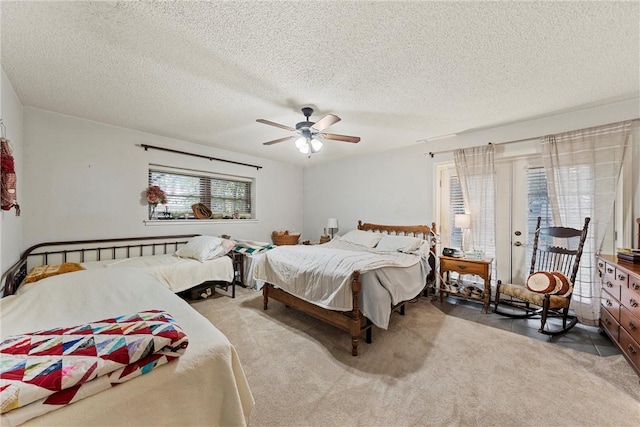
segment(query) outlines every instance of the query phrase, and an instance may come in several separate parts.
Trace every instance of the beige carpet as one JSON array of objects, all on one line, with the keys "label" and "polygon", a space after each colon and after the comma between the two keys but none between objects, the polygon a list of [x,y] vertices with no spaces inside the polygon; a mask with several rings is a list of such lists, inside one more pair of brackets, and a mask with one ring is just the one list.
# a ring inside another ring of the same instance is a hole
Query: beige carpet
[{"label": "beige carpet", "polygon": [[250,421],[251,426],[423,426],[456,425],[517,426],[531,425],[578,426],[640,426],[640,385],[638,377],[621,356],[599,357],[445,315],[426,297],[408,305],[405,317],[394,312],[388,332],[374,328],[372,345],[361,340],[359,357],[350,356],[350,339],[348,334],[273,301],[266,312],[262,310],[262,294],[240,288],[237,298],[217,297],[192,303],[194,307],[225,333],[237,349],[256,402]]}]

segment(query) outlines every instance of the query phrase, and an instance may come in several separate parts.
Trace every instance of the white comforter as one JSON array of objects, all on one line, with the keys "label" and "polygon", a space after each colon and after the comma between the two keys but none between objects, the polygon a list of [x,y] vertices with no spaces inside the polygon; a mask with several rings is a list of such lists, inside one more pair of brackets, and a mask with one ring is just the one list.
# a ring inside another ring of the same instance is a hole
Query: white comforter
[{"label": "white comforter", "polygon": [[[206,319],[145,271],[134,268],[92,269],[59,275],[24,285],[16,295],[0,299],[1,337],[57,327],[71,326],[109,317],[151,309],[162,309],[170,313],[188,336],[189,346],[183,356],[140,377],[29,421],[25,425],[54,426],[88,426],[199,425],[246,425],[254,401],[235,349],[224,335]],[[0,425],[9,425],[6,419],[1,419]]]},{"label": "white comforter", "polygon": [[224,256],[203,262],[188,258],[181,258],[171,254],[162,255],[146,256],[103,261],[93,261],[80,264],[88,269],[101,268],[130,267],[140,268],[149,272],[175,293],[189,289],[206,281],[217,281],[232,282],[234,278],[233,264],[230,257]]},{"label": "white comforter", "polygon": [[387,329],[392,305],[416,297],[424,287],[429,270],[428,263],[419,255],[391,252],[379,252],[348,243],[335,240],[327,244],[307,246],[303,245],[281,246],[266,252],[255,267],[254,279],[270,283],[302,299],[327,309],[339,311],[348,311],[353,309],[351,282],[353,272],[357,270],[361,273],[360,279],[363,284],[360,299],[363,314],[379,327]]}]

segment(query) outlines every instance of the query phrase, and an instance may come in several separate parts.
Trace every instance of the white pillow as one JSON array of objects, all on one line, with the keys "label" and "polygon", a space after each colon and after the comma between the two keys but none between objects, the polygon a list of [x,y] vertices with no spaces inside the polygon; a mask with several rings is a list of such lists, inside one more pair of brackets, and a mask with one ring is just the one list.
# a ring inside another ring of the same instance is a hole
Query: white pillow
[{"label": "white pillow", "polygon": [[347,242],[371,248],[375,247],[382,237],[382,234],[378,233],[362,231],[363,230],[352,230],[340,238],[341,241]]},{"label": "white pillow", "polygon": [[[191,238],[186,245],[178,249],[175,254],[180,257],[187,258],[191,258],[203,262],[214,258],[224,253],[226,244],[223,247],[223,240],[227,240],[214,236],[196,236]],[[225,250],[228,252],[229,249]]]},{"label": "white pillow", "polygon": [[375,248],[377,250],[384,251],[403,252],[407,253],[416,251],[420,247],[421,239],[414,237],[410,236],[390,235],[382,235],[382,237]]}]

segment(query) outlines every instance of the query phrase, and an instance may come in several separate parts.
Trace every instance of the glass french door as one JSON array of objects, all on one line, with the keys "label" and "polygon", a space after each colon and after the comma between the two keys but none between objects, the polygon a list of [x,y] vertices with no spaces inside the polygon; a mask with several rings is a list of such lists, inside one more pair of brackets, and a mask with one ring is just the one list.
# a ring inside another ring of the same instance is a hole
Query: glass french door
[{"label": "glass french door", "polygon": [[[540,158],[523,158],[512,160],[501,160],[496,163],[496,257],[495,270],[492,274],[492,279],[508,283],[524,284],[529,273],[532,246],[536,220],[538,215],[543,216],[543,226],[546,217],[551,214],[547,210],[546,181]],[[453,225],[453,217],[460,208],[459,195],[456,189],[457,183],[455,167],[441,169],[440,178],[440,219],[442,246],[459,247],[459,231]]]}]

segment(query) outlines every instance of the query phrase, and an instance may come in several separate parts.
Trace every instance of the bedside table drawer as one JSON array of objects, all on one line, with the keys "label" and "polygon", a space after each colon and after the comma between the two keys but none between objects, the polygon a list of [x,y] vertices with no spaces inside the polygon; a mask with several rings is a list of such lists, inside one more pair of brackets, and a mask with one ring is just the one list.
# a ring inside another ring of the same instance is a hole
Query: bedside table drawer
[{"label": "bedside table drawer", "polygon": [[463,274],[467,274],[482,275],[486,274],[488,268],[486,263],[473,262],[475,260],[463,259],[449,258],[441,257],[441,270],[445,271],[443,270],[458,272]]}]

